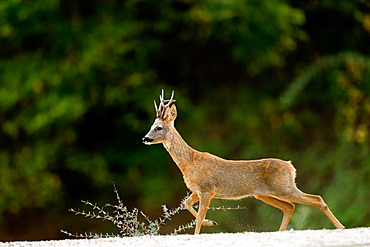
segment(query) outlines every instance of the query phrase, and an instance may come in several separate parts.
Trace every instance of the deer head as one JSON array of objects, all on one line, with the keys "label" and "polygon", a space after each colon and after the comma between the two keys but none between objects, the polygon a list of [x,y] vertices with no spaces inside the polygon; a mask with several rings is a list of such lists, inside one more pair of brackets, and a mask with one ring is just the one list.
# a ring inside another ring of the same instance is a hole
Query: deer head
[{"label": "deer head", "polygon": [[174,127],[174,121],[177,115],[177,110],[175,105],[170,106],[176,100],[173,100],[174,94],[173,90],[170,100],[164,100],[164,90],[162,89],[162,94],[158,97],[161,99],[158,107],[154,99],[154,104],[156,112],[156,118],[150,130],[142,140],[143,143],[147,145],[162,143],[166,140],[166,137],[170,129]]}]

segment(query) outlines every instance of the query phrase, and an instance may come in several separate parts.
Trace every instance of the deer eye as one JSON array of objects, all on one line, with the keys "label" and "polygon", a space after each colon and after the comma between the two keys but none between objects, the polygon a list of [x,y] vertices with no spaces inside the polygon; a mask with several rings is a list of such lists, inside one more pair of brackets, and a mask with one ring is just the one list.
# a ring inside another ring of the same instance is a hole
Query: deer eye
[{"label": "deer eye", "polygon": [[159,127],[156,128],[156,131],[161,131],[163,128],[159,126]]}]

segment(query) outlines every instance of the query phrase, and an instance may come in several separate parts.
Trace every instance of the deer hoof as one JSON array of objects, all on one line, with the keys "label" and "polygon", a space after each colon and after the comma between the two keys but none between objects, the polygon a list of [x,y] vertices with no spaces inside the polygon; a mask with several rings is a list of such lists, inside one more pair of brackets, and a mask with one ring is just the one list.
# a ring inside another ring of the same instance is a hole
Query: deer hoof
[{"label": "deer hoof", "polygon": [[204,220],[202,225],[205,226],[213,226],[218,225],[218,223],[214,221],[206,219],[207,220]]}]

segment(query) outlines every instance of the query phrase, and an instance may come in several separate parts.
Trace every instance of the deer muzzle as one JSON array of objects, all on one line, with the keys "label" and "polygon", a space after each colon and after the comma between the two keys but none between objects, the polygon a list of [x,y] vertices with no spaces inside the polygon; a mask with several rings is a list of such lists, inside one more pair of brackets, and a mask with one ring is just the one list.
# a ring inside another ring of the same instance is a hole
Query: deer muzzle
[{"label": "deer muzzle", "polygon": [[142,138],[142,142],[147,145],[151,145],[153,141],[153,139],[147,137],[143,137],[145,138]]}]

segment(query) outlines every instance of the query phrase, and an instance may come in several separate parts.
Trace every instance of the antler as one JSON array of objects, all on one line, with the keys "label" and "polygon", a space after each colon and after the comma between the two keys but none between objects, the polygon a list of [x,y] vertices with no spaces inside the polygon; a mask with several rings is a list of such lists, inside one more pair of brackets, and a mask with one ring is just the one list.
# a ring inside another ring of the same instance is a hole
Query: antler
[{"label": "antler", "polygon": [[156,117],[159,118],[164,119],[166,112],[166,111],[171,104],[177,100],[175,100],[173,99],[174,95],[174,91],[172,91],[172,94],[170,99],[168,100],[164,100],[164,91],[162,88],[161,95],[159,96],[160,100],[159,106],[158,108],[156,102],[154,99],[154,104],[156,112]]}]

